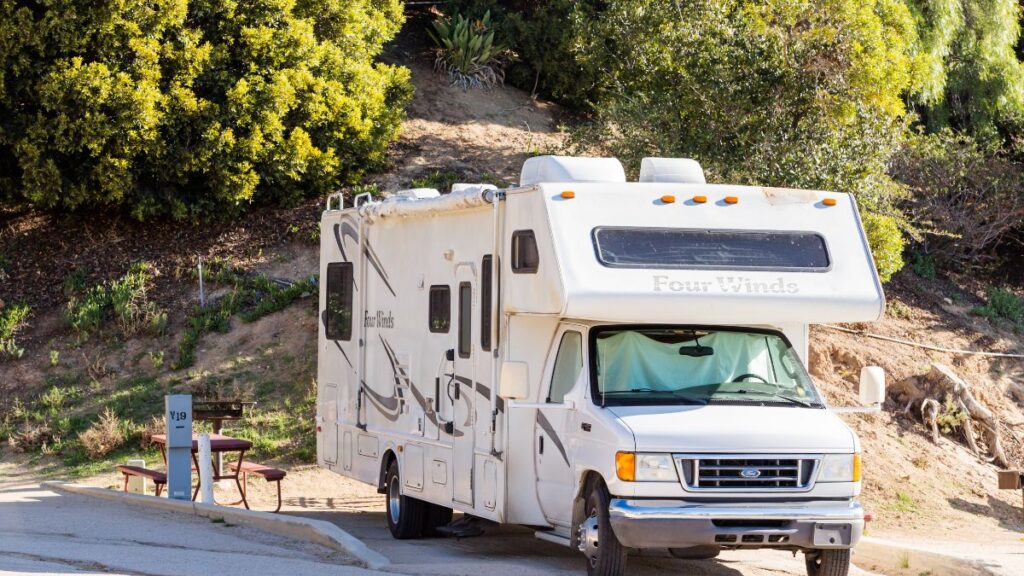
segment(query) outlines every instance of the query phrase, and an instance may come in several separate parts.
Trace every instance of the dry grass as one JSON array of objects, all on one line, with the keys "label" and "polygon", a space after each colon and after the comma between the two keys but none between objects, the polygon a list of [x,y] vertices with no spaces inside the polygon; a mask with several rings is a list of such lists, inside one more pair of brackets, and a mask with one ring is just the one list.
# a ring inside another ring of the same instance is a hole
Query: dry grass
[{"label": "dry grass", "polygon": [[99,420],[95,422],[86,430],[79,435],[79,441],[90,457],[100,457],[105,455],[124,444],[126,437],[124,424],[119,416],[108,407],[101,415]]}]

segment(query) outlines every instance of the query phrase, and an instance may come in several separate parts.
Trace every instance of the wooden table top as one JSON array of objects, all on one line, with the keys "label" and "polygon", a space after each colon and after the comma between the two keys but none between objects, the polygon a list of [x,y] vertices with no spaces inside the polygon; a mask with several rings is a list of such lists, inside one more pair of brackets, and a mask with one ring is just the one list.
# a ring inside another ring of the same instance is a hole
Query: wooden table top
[{"label": "wooden table top", "polygon": [[[253,444],[249,441],[219,434],[209,434],[210,438],[211,452],[241,451],[250,449]],[[166,445],[166,434],[158,434],[152,436],[152,442],[162,446]],[[198,452],[198,438],[199,434],[195,433],[192,436],[192,446],[191,451]]]}]

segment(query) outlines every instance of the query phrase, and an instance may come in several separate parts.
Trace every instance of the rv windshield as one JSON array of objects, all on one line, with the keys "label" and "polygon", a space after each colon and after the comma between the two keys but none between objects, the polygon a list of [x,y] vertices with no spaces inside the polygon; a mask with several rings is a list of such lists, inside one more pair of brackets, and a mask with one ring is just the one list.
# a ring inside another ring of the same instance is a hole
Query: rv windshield
[{"label": "rv windshield", "polygon": [[699,404],[754,404],[820,408],[823,404],[802,364],[789,343],[780,333],[768,331],[720,330],[702,328],[653,326],[649,327],[614,327],[596,328],[592,333],[592,368],[595,402],[604,405]]}]

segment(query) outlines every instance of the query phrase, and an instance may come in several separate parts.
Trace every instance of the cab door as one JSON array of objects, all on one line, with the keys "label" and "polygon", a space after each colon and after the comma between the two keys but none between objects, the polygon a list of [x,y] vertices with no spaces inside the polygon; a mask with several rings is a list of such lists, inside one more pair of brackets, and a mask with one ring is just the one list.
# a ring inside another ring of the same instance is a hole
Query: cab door
[{"label": "cab door", "polygon": [[571,520],[574,483],[573,470],[573,452],[570,437],[575,434],[575,426],[578,419],[576,407],[566,401],[565,397],[581,380],[585,360],[584,349],[584,327],[565,324],[560,327],[544,373],[545,394],[542,398],[543,407],[537,409],[534,439],[535,444],[536,486],[539,502],[547,520],[555,525],[570,526]]}]

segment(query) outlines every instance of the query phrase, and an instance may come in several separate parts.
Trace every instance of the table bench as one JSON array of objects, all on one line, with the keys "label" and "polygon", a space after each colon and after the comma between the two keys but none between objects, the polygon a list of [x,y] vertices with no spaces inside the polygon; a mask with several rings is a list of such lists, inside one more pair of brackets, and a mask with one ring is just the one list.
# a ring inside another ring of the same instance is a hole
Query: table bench
[{"label": "table bench", "polygon": [[127,492],[128,488],[129,477],[133,476],[147,478],[153,481],[155,487],[155,491],[157,498],[161,495],[163,488],[167,482],[166,474],[162,472],[142,467],[126,465],[116,465],[117,470],[124,475],[124,491]]},{"label": "table bench", "polygon": [[242,477],[241,490],[244,502],[246,495],[245,487],[247,486],[248,474],[255,474],[261,476],[268,482],[276,482],[277,486],[277,506],[274,512],[279,512],[282,504],[281,486],[281,482],[286,476],[286,471],[252,462],[245,461],[229,463],[229,468],[237,473],[241,473]]}]

